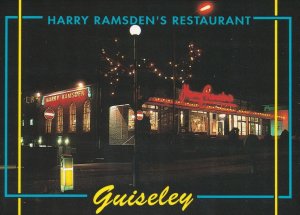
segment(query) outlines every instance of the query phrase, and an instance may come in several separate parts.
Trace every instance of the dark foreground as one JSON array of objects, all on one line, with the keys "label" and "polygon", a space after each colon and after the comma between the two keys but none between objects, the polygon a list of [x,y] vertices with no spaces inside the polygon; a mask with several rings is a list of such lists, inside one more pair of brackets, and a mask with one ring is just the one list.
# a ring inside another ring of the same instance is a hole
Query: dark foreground
[{"label": "dark foreground", "polygon": [[[247,154],[237,154],[224,156],[200,158],[195,156],[191,159],[186,158],[181,160],[143,162],[140,166],[140,184],[136,189],[147,194],[160,193],[166,186],[170,186],[170,194],[175,192],[182,193],[192,193],[194,200],[188,208],[182,213],[180,205],[170,206],[134,206],[130,207],[108,206],[99,214],[153,214],[157,215],[172,214],[236,215],[247,214],[263,215],[274,214],[274,199],[197,199],[197,195],[221,194],[226,195],[272,195],[274,191],[274,159],[272,151],[265,150],[255,152],[255,171],[253,172],[253,163]],[[113,194],[132,194],[132,165],[127,162],[79,164],[75,166],[75,190],[70,193],[87,193],[89,198],[71,199],[22,199],[22,214],[27,215],[44,214],[54,215],[73,214],[84,215],[95,214],[97,207],[92,202],[95,194],[101,187],[111,184],[116,185]],[[59,167],[46,171],[31,171],[27,169],[23,169],[23,193],[59,193]],[[300,172],[299,146],[294,143],[293,164],[293,200],[279,200],[279,214],[286,214],[290,215],[299,214],[300,208],[299,184]],[[288,152],[282,147],[279,158],[279,195],[286,195],[288,191]],[[6,215],[17,214],[17,201],[13,199],[1,199],[0,214]],[[9,170],[9,193],[15,192],[16,182],[16,170]],[[2,170],[1,179],[3,174]]]}]

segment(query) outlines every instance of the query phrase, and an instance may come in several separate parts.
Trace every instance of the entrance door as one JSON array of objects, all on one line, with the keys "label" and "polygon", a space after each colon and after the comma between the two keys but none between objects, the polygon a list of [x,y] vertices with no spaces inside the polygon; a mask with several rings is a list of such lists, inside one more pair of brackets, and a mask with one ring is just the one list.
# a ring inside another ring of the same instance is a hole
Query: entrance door
[{"label": "entrance door", "polygon": [[218,121],[218,135],[224,135],[224,121]]}]

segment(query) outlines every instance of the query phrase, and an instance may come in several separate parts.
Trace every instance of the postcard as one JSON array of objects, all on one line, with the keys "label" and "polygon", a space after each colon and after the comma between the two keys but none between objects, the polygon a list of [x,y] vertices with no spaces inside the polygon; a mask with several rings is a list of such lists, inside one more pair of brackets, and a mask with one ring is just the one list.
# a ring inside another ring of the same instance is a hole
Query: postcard
[{"label": "postcard", "polygon": [[299,1],[267,0],[190,0],[157,1],[153,0],[45,0],[41,1],[23,0],[4,0],[0,2],[1,24],[2,101],[3,113],[0,172],[1,178],[0,215],[36,215],[149,214],[246,215],[287,214],[299,214],[300,142],[299,52]]}]

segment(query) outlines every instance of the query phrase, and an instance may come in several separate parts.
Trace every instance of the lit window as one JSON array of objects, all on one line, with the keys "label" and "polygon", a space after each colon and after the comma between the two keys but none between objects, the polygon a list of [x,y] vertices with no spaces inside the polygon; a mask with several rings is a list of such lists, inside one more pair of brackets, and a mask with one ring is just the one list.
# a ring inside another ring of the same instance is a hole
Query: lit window
[{"label": "lit window", "polygon": [[[207,114],[201,111],[190,111],[190,131],[193,132],[207,132],[208,128],[208,119]],[[184,118],[184,114],[183,116],[182,114],[183,120]],[[183,112],[181,113],[183,114]],[[183,123],[184,125],[184,122]]]},{"label": "lit window", "polygon": [[143,110],[147,118],[148,117],[149,117],[151,126],[151,130],[154,131],[158,131],[158,121],[159,123],[158,116],[158,106],[153,105],[149,105],[145,104],[141,107],[143,107]]},{"label": "lit window", "polygon": [[33,126],[34,122],[34,119],[31,118],[29,122],[30,126]]},{"label": "lit window", "polygon": [[160,122],[160,131],[163,132],[168,132],[172,131],[173,125],[172,127],[173,119],[172,108],[166,107],[162,107],[161,111]]},{"label": "lit window", "polygon": [[135,119],[135,115],[133,109],[129,108],[128,111],[128,130],[134,130]]},{"label": "lit window", "polygon": [[150,116],[151,130],[155,130],[156,132],[158,129],[158,112],[156,111],[150,111]]},{"label": "lit window", "polygon": [[218,127],[217,114],[215,113],[211,113],[209,114],[210,120],[210,135],[218,135],[219,131],[218,133]]},{"label": "lit window", "polygon": [[45,128],[45,133],[51,133],[52,121],[51,119],[46,119]]},{"label": "lit window", "polygon": [[246,117],[244,116],[240,116],[234,115],[234,127],[239,129],[239,135],[247,135],[246,126]]},{"label": "lit window", "polygon": [[180,126],[183,127],[184,125],[184,115],[183,111],[180,111]]},{"label": "lit window", "polygon": [[23,119],[22,122],[22,126],[26,125],[25,124]]},{"label": "lit window", "polygon": [[70,106],[69,113],[70,117],[68,118],[70,119],[69,122],[69,131],[72,132],[76,132],[76,106],[73,102]]},{"label": "lit window", "polygon": [[85,132],[89,132],[90,130],[90,116],[91,112],[90,101],[88,100],[84,103],[83,114],[83,131]]},{"label": "lit window", "polygon": [[261,135],[261,124],[260,119],[252,117],[249,117],[248,122],[249,120],[249,134],[260,135]]},{"label": "lit window", "polygon": [[63,131],[63,109],[60,105],[57,110],[57,133],[62,133]]}]

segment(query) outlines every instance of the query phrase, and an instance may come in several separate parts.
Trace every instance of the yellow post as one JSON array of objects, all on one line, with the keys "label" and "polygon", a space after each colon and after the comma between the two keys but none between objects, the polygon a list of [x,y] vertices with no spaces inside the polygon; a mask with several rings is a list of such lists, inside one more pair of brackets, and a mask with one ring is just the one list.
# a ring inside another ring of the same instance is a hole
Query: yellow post
[{"label": "yellow post", "polygon": [[[274,101],[275,99],[274,104],[275,108],[274,113],[274,119],[275,123],[274,136],[275,141],[274,148],[274,162],[275,166],[274,171],[274,179],[275,177],[274,186],[274,215],[278,215],[278,20],[275,20],[274,27],[274,59],[275,57],[274,64],[274,71],[275,75],[274,86]],[[274,0],[274,15],[278,17],[278,0]]]},{"label": "yellow post", "polygon": [[[22,87],[21,83],[22,79],[22,0],[18,0],[18,194],[22,194],[21,183],[22,180],[21,175],[22,162],[21,153],[21,120],[22,114],[21,110],[22,110],[21,106],[22,98],[21,100]],[[21,198],[18,198],[18,215],[21,215],[22,208],[21,207],[22,205]]]},{"label": "yellow post", "polygon": [[70,155],[62,155],[61,160],[60,178],[61,192],[64,192],[68,190],[72,190],[74,189],[74,185],[73,162],[73,157]]}]

